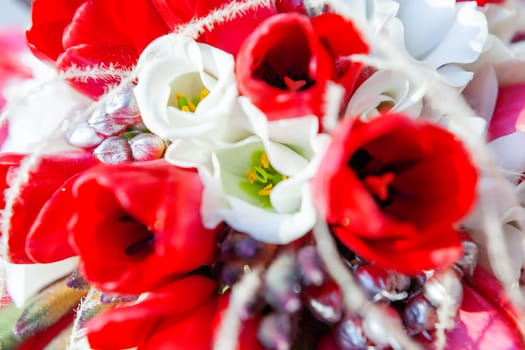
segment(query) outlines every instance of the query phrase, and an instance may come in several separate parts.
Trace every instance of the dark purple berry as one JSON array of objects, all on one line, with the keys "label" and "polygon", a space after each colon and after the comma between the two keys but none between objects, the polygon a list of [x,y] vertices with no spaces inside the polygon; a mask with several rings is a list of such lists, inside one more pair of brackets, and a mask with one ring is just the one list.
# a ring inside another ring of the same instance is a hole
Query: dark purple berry
[{"label": "dark purple berry", "polygon": [[430,331],[434,329],[438,319],[436,310],[424,296],[422,293],[419,293],[408,302],[404,308],[402,314],[402,319],[407,330],[410,335],[418,334],[424,331]]},{"label": "dark purple berry", "polygon": [[271,313],[263,318],[259,326],[257,335],[259,340],[267,349],[284,350],[290,349],[293,340],[292,327],[292,323],[289,315],[280,313]]},{"label": "dark purple berry", "polygon": [[306,305],[314,317],[323,322],[329,324],[333,324],[339,322],[342,316],[344,307],[343,297],[338,285],[334,281],[330,280],[319,286],[311,286],[304,289],[303,294],[303,298]]},{"label": "dark purple berry", "polygon": [[345,316],[341,322],[335,327],[333,332],[335,340],[337,344],[341,350],[363,350],[367,349],[367,339],[364,333],[362,320],[356,316]]}]

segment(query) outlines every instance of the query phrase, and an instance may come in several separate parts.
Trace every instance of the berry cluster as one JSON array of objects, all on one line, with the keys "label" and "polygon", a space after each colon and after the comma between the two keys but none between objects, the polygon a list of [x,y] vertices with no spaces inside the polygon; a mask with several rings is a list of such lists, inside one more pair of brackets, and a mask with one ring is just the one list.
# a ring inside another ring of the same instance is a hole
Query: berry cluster
[{"label": "berry cluster", "polygon": [[[267,349],[297,349],[324,348],[321,344],[334,343],[341,349],[357,349],[382,348],[367,338],[362,319],[357,315],[348,313],[345,309],[343,294],[338,285],[327,272],[312,239],[308,236],[287,246],[277,246],[260,242],[247,235],[225,227],[219,248],[218,262],[214,267],[223,291],[234,285],[244,273],[258,266],[266,266],[263,282],[255,298],[247,309],[251,317],[261,317],[257,338]],[[452,303],[456,310],[462,300],[462,285],[461,280],[464,275],[471,275],[477,263],[477,247],[473,242],[463,241],[464,255],[451,272],[428,271],[418,276],[412,277],[393,271],[386,270],[365,261],[340,244],[339,251],[354,279],[372,302],[384,306],[392,318],[401,321],[409,335],[432,339],[436,325],[439,321],[438,308],[446,302]]]}]

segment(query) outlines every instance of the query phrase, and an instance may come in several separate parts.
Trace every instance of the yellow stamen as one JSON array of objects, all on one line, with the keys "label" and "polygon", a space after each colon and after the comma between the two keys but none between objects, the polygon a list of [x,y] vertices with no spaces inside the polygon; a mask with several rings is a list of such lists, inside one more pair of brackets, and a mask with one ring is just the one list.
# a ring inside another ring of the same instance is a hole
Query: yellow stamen
[{"label": "yellow stamen", "polygon": [[190,112],[190,108],[189,110],[188,106],[182,106],[181,110],[186,112]]},{"label": "yellow stamen", "polygon": [[249,170],[249,171],[247,175],[248,179],[250,183],[251,184],[252,184],[256,181],[256,177],[252,170]]},{"label": "yellow stamen", "polygon": [[202,100],[209,94],[209,90],[205,89],[201,90],[199,95],[199,99]]},{"label": "yellow stamen", "polygon": [[260,163],[262,168],[267,169],[270,167],[269,160],[266,152],[263,152],[261,156],[261,158]]},{"label": "yellow stamen", "polygon": [[274,185],[270,183],[258,192],[258,195],[263,196],[269,196],[271,193],[273,186]]},{"label": "yellow stamen", "polygon": [[195,106],[192,102],[188,100],[187,102],[188,108],[189,106],[189,111],[194,112],[195,112],[196,107]]}]

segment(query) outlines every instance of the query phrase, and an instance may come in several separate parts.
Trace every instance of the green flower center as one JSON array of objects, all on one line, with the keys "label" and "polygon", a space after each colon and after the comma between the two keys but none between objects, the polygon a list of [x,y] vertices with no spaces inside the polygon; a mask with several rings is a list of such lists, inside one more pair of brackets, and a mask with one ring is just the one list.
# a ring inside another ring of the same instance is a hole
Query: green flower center
[{"label": "green flower center", "polygon": [[263,207],[271,208],[272,206],[270,202],[269,197],[275,185],[289,177],[281,174],[272,167],[268,159],[267,153],[263,151],[257,151],[254,156],[258,158],[259,162],[250,168],[246,175],[248,181],[241,184],[242,189],[251,195],[251,196],[258,197]]},{"label": "green flower center", "polygon": [[183,111],[188,112],[195,112],[196,108],[201,101],[208,95],[209,91],[206,89],[202,89],[197,97],[191,99],[179,92],[175,93],[175,107]]}]

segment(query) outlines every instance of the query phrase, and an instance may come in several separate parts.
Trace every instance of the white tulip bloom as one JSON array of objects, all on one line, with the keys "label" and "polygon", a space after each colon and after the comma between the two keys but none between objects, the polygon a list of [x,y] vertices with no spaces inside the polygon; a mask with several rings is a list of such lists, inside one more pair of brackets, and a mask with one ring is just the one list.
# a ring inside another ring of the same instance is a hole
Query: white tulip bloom
[{"label": "white tulip bloom", "polygon": [[210,228],[223,220],[235,229],[246,233],[259,240],[270,243],[285,244],[303,236],[313,227],[316,217],[308,181],[315,175],[322,154],[328,142],[328,135],[318,134],[318,119],[314,116],[309,116],[268,122],[264,114],[247,100],[241,97],[240,101],[254,135],[230,146],[214,151],[213,172],[201,171],[205,186],[202,211],[204,224]]}]

